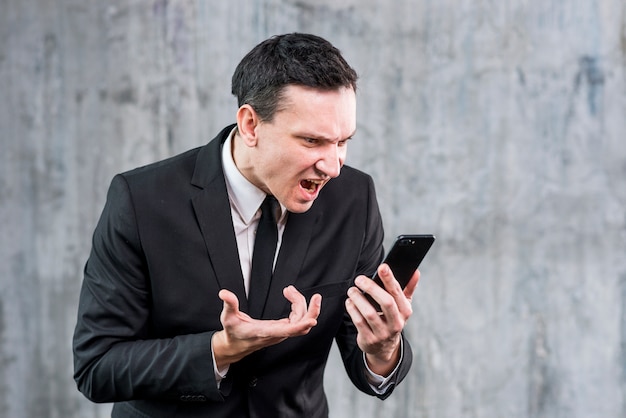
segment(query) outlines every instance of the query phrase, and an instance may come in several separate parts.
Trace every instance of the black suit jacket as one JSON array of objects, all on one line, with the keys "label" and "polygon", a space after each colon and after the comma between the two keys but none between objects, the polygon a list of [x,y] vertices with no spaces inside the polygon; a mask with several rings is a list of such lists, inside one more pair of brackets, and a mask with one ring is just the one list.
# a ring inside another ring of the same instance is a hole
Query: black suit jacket
[{"label": "black suit jacket", "polygon": [[[263,318],[272,319],[286,317],[291,309],[281,290],[292,283],[308,298],[318,292],[323,298],[318,325],[306,336],[293,338],[253,354],[231,367],[219,390],[215,381],[211,350],[211,335],[222,328],[219,318],[223,305],[217,294],[223,287],[235,293],[244,312],[247,304],[220,154],[221,145],[234,127],[228,127],[204,147],[116,176],[111,183],[105,207],[94,233],[92,250],[85,267],[74,340],[75,376],[79,389],[94,402],[116,402],[112,417],[325,417],[329,413],[323,388],[323,373],[333,339],[337,342],[349,377],[361,391],[374,395],[365,378],[363,356],[356,343],[356,330],[344,308],[346,291],[358,274],[371,275],[383,258],[382,223],[371,177],[346,166],[340,176],[327,184],[310,210],[302,214],[289,214]],[[404,357],[395,383],[405,377],[412,360],[410,345],[404,339]],[[393,387],[379,398],[386,398]]]}]

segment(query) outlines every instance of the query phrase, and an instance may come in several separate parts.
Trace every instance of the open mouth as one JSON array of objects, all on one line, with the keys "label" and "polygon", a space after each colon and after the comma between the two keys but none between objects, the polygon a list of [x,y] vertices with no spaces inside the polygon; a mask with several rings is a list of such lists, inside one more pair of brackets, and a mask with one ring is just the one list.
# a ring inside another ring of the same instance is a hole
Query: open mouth
[{"label": "open mouth", "polygon": [[311,193],[314,193],[319,187],[319,186],[323,184],[323,181],[319,180],[313,180],[305,179],[300,182],[301,187],[307,191]]}]

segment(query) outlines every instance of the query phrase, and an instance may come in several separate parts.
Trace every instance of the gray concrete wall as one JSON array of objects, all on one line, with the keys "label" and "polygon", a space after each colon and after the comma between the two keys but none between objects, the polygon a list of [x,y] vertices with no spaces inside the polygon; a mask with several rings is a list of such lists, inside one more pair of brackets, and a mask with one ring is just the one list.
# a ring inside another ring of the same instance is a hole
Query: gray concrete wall
[{"label": "gray concrete wall", "polygon": [[72,382],[71,341],[82,269],[90,247],[91,232],[102,207],[110,178],[118,172],[203,144],[234,117],[235,101],[229,94],[230,75],[243,54],[268,35],[292,31],[309,31],[327,37],[341,49],[360,74],[358,135],[350,144],[349,163],[370,172],[376,180],[389,240],[401,232],[435,233],[439,239],[422,267],[423,279],[414,300],[414,315],[406,332],[414,345],[415,363],[411,375],[389,400],[381,402],[355,392],[345,377],[334,351],[326,379],[333,417],[538,417],[624,417],[626,410],[626,6],[622,0],[466,1],[444,0],[190,1],[0,0],[0,418],[92,418],[108,416],[110,405],[96,406],[83,399]]}]

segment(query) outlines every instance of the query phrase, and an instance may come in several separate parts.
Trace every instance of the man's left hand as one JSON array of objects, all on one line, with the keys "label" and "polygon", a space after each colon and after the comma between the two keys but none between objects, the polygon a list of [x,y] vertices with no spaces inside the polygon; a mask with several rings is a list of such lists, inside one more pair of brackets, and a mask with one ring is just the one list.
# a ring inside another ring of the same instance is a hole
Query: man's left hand
[{"label": "man's left hand", "polygon": [[[348,291],[348,297],[346,301],[346,309],[358,331],[357,340],[358,347],[366,354],[366,360],[371,371],[379,375],[388,376],[399,362],[400,352],[401,332],[412,313],[411,299],[421,275],[417,269],[404,289],[402,289],[389,268],[385,263],[378,267],[378,274],[384,285],[384,289],[365,276],[358,276],[355,280],[355,287],[351,287]],[[379,312],[365,297],[363,292],[369,294],[381,307]]]}]

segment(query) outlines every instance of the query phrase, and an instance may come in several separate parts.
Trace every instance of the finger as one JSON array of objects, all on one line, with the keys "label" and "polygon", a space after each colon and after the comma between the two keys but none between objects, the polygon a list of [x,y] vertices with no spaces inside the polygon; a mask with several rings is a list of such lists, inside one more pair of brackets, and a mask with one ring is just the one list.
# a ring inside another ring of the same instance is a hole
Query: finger
[{"label": "finger", "polygon": [[[382,312],[386,312],[386,314],[390,314],[396,304],[393,297],[392,297],[387,289],[380,286],[370,279],[365,276],[358,276],[355,280],[355,284],[359,289],[377,302],[378,307],[374,307],[369,300],[362,294],[365,303],[361,303],[361,299],[358,294],[355,293],[352,297],[353,300],[367,319],[372,314]],[[384,268],[381,269],[382,274],[379,274],[383,283],[390,280],[395,282],[395,279],[384,276],[392,273],[386,272]],[[373,312],[369,312],[371,307]]]},{"label": "finger", "polygon": [[309,302],[308,309],[306,314],[306,318],[311,321],[314,321],[315,325],[317,324],[317,319],[321,312],[322,296],[319,294],[314,294],[311,298]]},{"label": "finger", "polygon": [[289,316],[290,319],[295,320],[304,317],[307,312],[306,298],[293,286],[291,285],[283,289],[283,294],[286,299],[291,303],[291,312]]},{"label": "finger", "polygon": [[389,267],[383,264],[379,269],[379,273],[387,291],[393,298],[395,304],[381,304],[381,308],[385,315],[394,322],[399,321],[404,322],[412,314],[411,299],[412,295],[416,288],[419,277],[419,271],[416,270],[403,290]]},{"label": "finger", "polygon": [[[357,331],[357,344],[365,353],[373,343],[375,343],[376,337],[369,323],[363,315],[361,311],[354,301],[353,299],[347,298],[345,304],[346,311],[350,317]],[[371,306],[367,300],[364,301]],[[370,308],[375,311],[374,307]],[[357,289],[356,291],[360,293]]]},{"label": "finger", "polygon": [[[380,285],[375,282],[368,277],[363,275],[361,275],[355,278],[355,285],[358,289],[363,297],[364,301],[371,304],[371,302],[365,297],[368,296],[375,300],[378,304],[382,296],[385,292]],[[361,305],[358,301],[362,298],[358,298],[359,294],[355,293],[351,296],[353,296],[353,300],[357,305]]]},{"label": "finger", "polygon": [[[346,299],[345,304],[346,310],[351,319],[353,323],[356,327],[359,333],[370,332],[372,331],[368,324],[354,300],[350,296]],[[366,299],[367,304],[368,303]]]},{"label": "finger", "polygon": [[402,293],[402,289],[399,283],[396,279],[392,271],[387,264],[382,263],[378,269],[378,274],[382,281],[384,286],[384,289],[393,296],[395,296]]},{"label": "finger", "polygon": [[416,269],[409,281],[401,293],[397,295],[393,295],[396,301],[397,306],[401,316],[405,322],[412,314],[412,297],[415,291],[419,281],[420,277],[420,272]]},{"label": "finger", "polygon": [[405,296],[409,299],[411,299],[415,291],[419,281],[421,275],[419,270],[416,270],[411,278],[407,284],[403,292]]},{"label": "finger", "polygon": [[[377,310],[364,295],[360,289],[361,288],[353,287],[348,290],[348,299],[353,307],[358,311],[358,318],[365,322],[368,329],[374,331],[384,326],[382,313]],[[364,276],[362,277],[358,277],[354,282],[358,284],[363,283],[364,287],[372,281]],[[391,299],[377,284],[373,284],[373,288],[389,299]],[[377,294],[372,296],[376,301],[380,303],[383,299]]]}]

